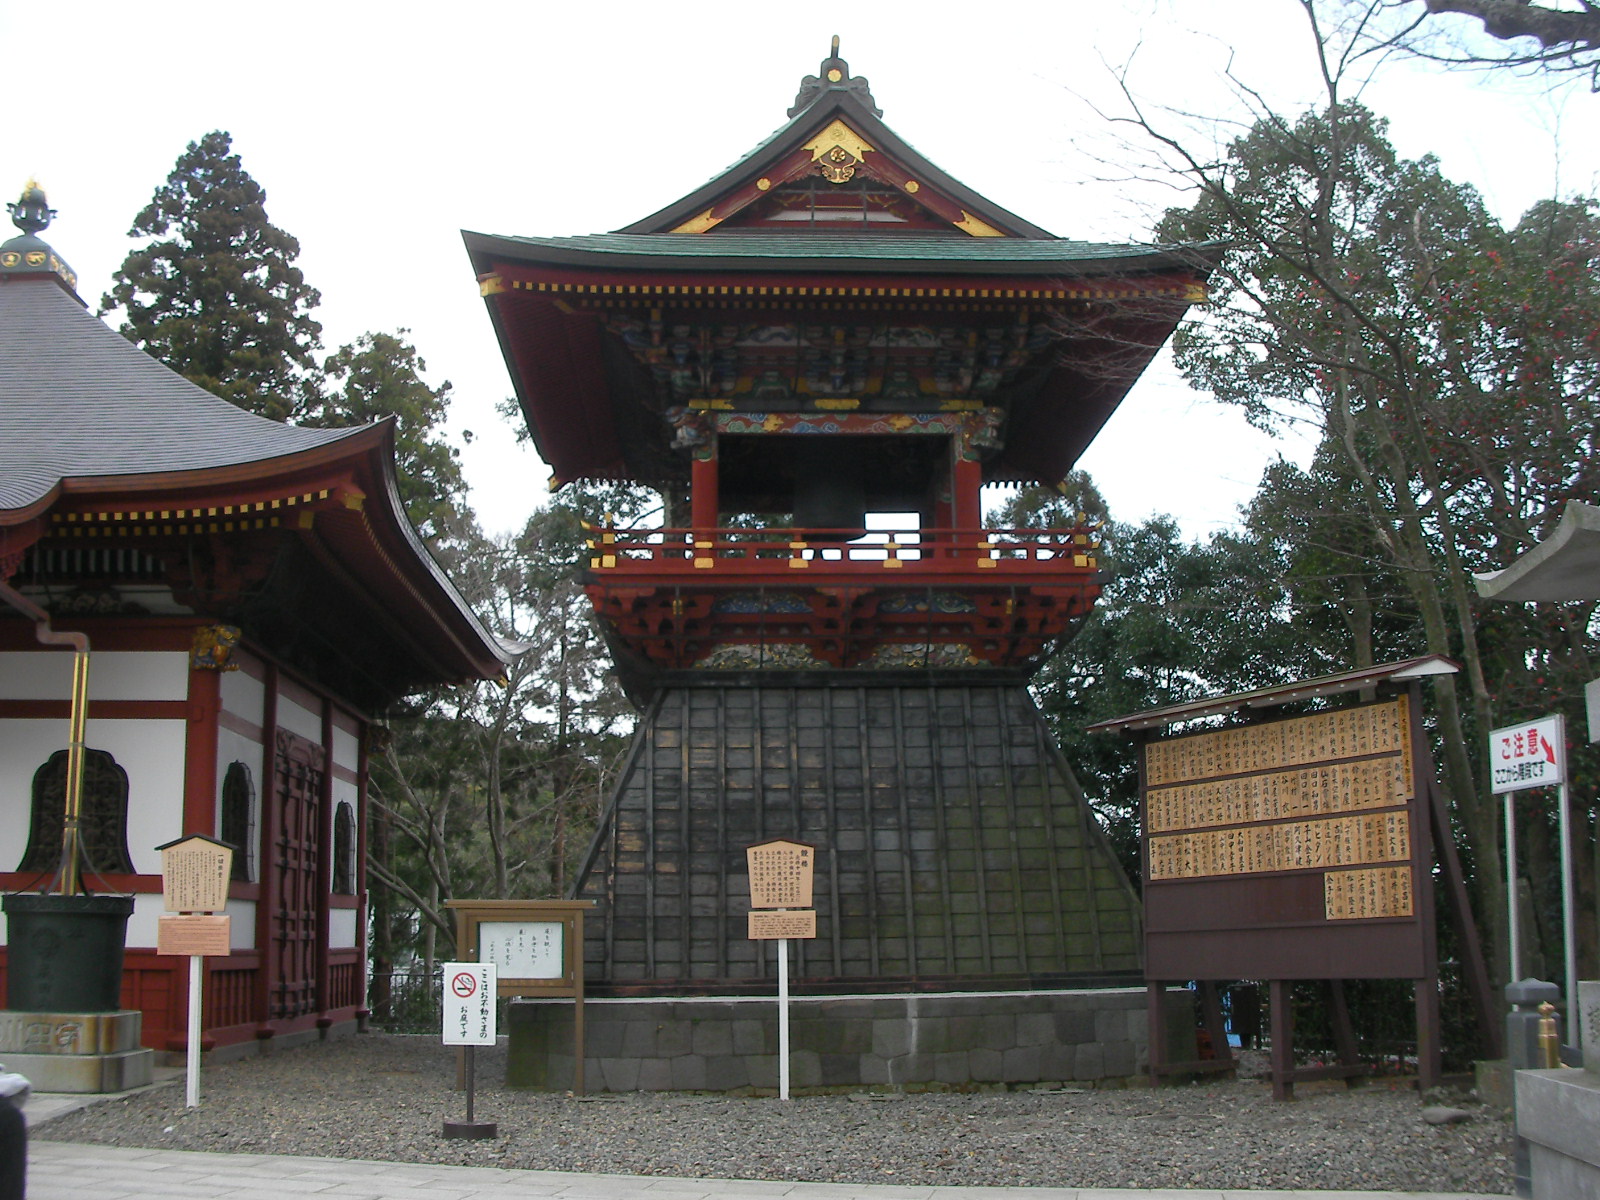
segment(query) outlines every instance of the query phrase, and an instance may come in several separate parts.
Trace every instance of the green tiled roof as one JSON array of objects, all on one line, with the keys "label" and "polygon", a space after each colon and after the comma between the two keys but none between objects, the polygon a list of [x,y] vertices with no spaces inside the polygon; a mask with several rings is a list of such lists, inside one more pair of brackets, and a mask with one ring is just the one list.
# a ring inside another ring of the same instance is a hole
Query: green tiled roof
[{"label": "green tiled roof", "polygon": [[1203,266],[1214,258],[1213,247],[1092,243],[1062,239],[985,238],[954,235],[886,235],[866,233],[794,233],[631,234],[611,233],[565,237],[497,237],[467,233],[468,246],[476,253],[596,266],[631,259],[638,266],[706,266],[714,262],[739,270],[775,260],[812,266],[881,264],[888,269],[916,269],[915,264],[963,270],[1039,270],[1102,273],[1108,270],[1151,270]]}]

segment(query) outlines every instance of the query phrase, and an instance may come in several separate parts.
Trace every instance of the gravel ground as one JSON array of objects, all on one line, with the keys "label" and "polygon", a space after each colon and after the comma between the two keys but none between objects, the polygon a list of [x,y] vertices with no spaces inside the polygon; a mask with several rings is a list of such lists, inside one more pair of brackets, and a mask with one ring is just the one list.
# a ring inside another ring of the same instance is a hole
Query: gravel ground
[{"label": "gravel ground", "polygon": [[1428,1125],[1413,1089],[1381,1081],[1347,1091],[1342,1084],[1299,1085],[1294,1103],[1275,1104],[1261,1078],[1169,1088],[823,1096],[791,1099],[655,1093],[582,1098],[505,1090],[503,1049],[479,1051],[476,1119],[498,1122],[500,1137],[488,1142],[445,1141],[440,1123],[465,1118],[465,1094],[452,1091],[454,1055],[431,1038],[373,1034],[206,1068],[200,1107],[187,1111],[181,1082],[56,1118],[34,1130],[36,1139],[184,1150],[282,1153],[411,1162],[696,1177],[982,1186],[1280,1188],[1510,1192],[1511,1126],[1503,1113],[1455,1095],[1442,1100],[1472,1112],[1460,1124]]}]

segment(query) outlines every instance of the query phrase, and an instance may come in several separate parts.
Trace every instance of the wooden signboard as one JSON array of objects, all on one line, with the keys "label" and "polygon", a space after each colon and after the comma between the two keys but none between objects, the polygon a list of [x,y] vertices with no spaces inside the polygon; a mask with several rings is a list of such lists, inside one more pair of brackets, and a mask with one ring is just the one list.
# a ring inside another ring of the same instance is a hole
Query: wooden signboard
[{"label": "wooden signboard", "polygon": [[218,912],[226,907],[233,852],[231,845],[203,835],[191,835],[155,848],[161,853],[164,906],[167,912],[188,913]]},{"label": "wooden signboard", "polygon": [[1407,697],[1337,710],[1154,741],[1144,747],[1143,778],[1147,976],[1160,979],[1279,979],[1423,978],[1431,974],[1420,882],[1428,879],[1426,797],[1420,788]]},{"label": "wooden signboard", "polygon": [[815,847],[805,843],[784,839],[774,839],[748,846],[746,851],[752,909],[810,908],[813,901],[813,876],[815,861]]},{"label": "wooden signboard", "polygon": [[494,963],[498,971],[497,992],[498,996],[571,997],[582,995],[583,965],[583,914],[595,902],[574,900],[452,900],[445,905],[456,913],[458,952],[464,960]]},{"label": "wooden signboard", "polygon": [[747,915],[749,940],[811,939],[816,937],[816,912],[812,909],[773,911],[751,910]]},{"label": "wooden signboard", "polygon": [[230,916],[223,914],[162,915],[158,920],[157,955],[227,957],[230,953]]}]

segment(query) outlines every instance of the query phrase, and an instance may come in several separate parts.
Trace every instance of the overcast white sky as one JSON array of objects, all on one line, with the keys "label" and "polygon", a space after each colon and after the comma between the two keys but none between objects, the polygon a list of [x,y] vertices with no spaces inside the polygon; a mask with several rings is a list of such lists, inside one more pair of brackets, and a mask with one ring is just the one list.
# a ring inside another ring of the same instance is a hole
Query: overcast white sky
[{"label": "overcast white sky", "polygon": [[[511,388],[458,233],[463,228],[500,234],[563,235],[613,230],[687,193],[781,125],[802,76],[815,72],[836,32],[854,74],[867,76],[888,124],[940,166],[1001,204],[1065,237],[1143,241],[1158,210],[1184,198],[1163,183],[1107,181],[1111,130],[1084,98],[1113,107],[1112,68],[1131,60],[1132,85],[1147,102],[1212,117],[1238,116],[1225,67],[1284,110],[1317,100],[1315,68],[1298,5],[1291,0],[1112,0],[1096,3],[813,2],[800,7],[706,0],[691,6],[612,0],[609,4],[292,0],[266,5],[148,1],[143,4],[60,1],[0,10],[9,116],[0,147],[0,194],[9,199],[35,174],[61,214],[45,236],[75,268],[92,308],[132,244],[125,232],[189,140],[226,128],[247,169],[267,189],[270,218],[299,239],[330,351],[364,331],[408,328],[435,381],[455,384],[454,430],[478,435],[462,452],[475,506],[490,531],[515,529],[545,496],[546,469],[493,411]],[[1600,99],[1581,93],[1555,100],[1502,79],[1482,81],[1393,62],[1367,93],[1403,154],[1437,153],[1451,177],[1475,183],[1504,221],[1546,194],[1593,193],[1600,159]],[[1229,523],[1279,446],[1158,369],[1136,388],[1084,460],[1121,520],[1170,511],[1194,535]]]}]

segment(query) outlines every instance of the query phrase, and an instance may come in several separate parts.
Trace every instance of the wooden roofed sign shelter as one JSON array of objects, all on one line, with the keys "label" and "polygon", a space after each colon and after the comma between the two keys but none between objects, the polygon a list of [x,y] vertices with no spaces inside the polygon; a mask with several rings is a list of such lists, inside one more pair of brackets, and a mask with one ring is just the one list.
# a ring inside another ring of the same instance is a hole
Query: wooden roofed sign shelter
[{"label": "wooden roofed sign shelter", "polygon": [[[1141,738],[1140,779],[1146,974],[1151,996],[1151,1077],[1233,1067],[1211,985],[1223,980],[1269,981],[1274,1096],[1288,1098],[1296,1080],[1363,1073],[1342,989],[1344,979],[1395,978],[1413,980],[1417,1015],[1417,1058],[1421,1087],[1437,1084],[1440,1072],[1438,970],[1432,880],[1434,838],[1452,906],[1462,922],[1465,966],[1485,1039],[1496,1037],[1487,978],[1422,723],[1419,682],[1459,667],[1434,655],[1115,718],[1088,727],[1094,732],[1135,734]],[[1202,1063],[1162,1061],[1159,998],[1168,982],[1200,981],[1217,1059]],[[1341,1062],[1329,1067],[1295,1068],[1289,990],[1295,980],[1331,980],[1333,1028]],[[1244,722],[1163,737],[1153,735],[1171,725],[1227,715]],[[1298,715],[1268,715],[1288,705],[1359,694],[1360,700]]]}]

